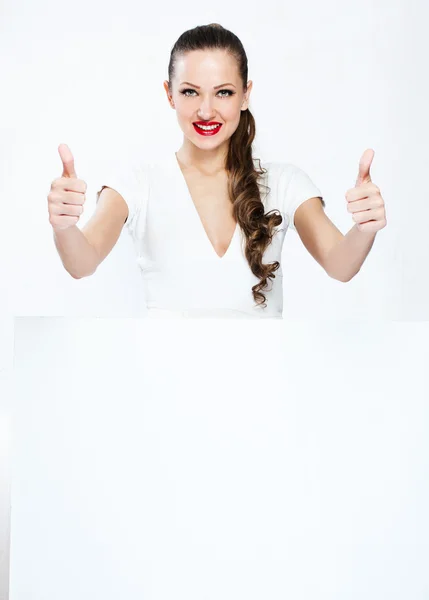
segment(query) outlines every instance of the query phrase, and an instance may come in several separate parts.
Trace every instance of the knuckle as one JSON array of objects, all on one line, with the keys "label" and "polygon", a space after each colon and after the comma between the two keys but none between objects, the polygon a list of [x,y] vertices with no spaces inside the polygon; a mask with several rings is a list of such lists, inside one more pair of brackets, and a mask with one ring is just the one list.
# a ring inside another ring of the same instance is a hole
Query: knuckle
[{"label": "knuckle", "polygon": [[58,195],[56,192],[51,191],[48,195],[48,202],[51,204],[55,203],[57,201]]}]

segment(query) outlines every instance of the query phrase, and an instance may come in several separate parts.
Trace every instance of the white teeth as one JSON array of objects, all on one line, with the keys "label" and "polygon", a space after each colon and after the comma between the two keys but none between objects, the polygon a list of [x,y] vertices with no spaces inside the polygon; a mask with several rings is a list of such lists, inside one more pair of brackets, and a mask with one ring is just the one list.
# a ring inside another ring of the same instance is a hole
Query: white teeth
[{"label": "white teeth", "polygon": [[203,126],[196,124],[196,126],[204,130],[212,130],[217,128],[221,126],[220,125],[204,126]]}]

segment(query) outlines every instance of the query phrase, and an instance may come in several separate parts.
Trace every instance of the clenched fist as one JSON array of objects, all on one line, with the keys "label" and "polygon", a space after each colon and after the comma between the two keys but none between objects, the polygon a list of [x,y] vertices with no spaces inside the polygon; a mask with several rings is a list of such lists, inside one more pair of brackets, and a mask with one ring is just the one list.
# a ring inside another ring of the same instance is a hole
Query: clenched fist
[{"label": "clenched fist", "polygon": [[368,149],[363,154],[360,160],[358,177],[354,188],[348,190],[345,197],[348,203],[347,210],[352,213],[352,218],[356,223],[356,227],[359,231],[366,232],[377,232],[387,225],[386,213],[384,200],[380,192],[380,188],[373,183],[370,173],[370,169],[374,155],[374,150]]},{"label": "clenched fist", "polygon": [[50,191],[47,197],[48,201],[49,221],[54,230],[63,230],[75,225],[83,212],[83,205],[85,202],[85,194],[87,189],[87,185],[85,181],[77,178],[74,166],[74,158],[68,146],[61,143],[58,149],[63,165],[63,171],[62,176],[54,180],[51,185]]}]

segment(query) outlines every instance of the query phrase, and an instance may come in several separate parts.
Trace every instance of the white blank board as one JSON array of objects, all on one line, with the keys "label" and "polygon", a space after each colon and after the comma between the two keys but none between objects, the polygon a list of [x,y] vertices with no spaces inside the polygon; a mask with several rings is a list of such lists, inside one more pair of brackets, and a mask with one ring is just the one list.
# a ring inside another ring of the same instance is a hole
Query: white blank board
[{"label": "white blank board", "polygon": [[10,600],[118,600],[254,600],[264,598],[272,600],[379,600],[428,599],[429,591],[428,382],[424,371],[428,354],[429,329],[422,324],[394,323],[267,323],[215,321],[156,322],[143,319],[16,318],[15,330]]}]

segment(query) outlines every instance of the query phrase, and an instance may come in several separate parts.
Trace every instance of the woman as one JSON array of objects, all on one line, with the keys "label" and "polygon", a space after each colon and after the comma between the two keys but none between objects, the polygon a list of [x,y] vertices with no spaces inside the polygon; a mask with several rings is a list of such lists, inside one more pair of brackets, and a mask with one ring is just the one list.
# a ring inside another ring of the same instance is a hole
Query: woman
[{"label": "woman", "polygon": [[[92,274],[113,248],[125,223],[133,239],[145,287],[148,316],[198,316],[282,318],[282,274],[280,260],[284,237],[288,227],[296,229],[308,251],[330,276],[341,281],[349,281],[359,270],[374,241],[375,231],[385,225],[384,207],[378,189],[370,182],[368,154],[362,157],[357,185],[346,197],[358,225],[345,237],[324,213],[325,203],[319,190],[304,171],[290,163],[270,163],[262,170],[252,155],[252,145],[255,135],[255,120],[248,107],[252,83],[248,80],[247,56],[238,37],[218,24],[194,27],[183,33],[172,48],[168,70],[169,80],[164,82],[168,102],[175,111],[184,136],[182,147],[161,164],[139,164],[120,174],[112,174],[97,194],[97,210],[81,231],[75,226],[80,212],[64,212],[64,194],[71,194],[70,177],[74,180],[74,204],[81,204],[87,185],[76,178],[72,156],[66,145],[59,148],[64,168],[63,177],[56,181],[63,194],[52,196],[51,223],[55,230],[56,246],[66,268],[76,279]],[[61,200],[63,212],[59,213],[58,204]]]}]

